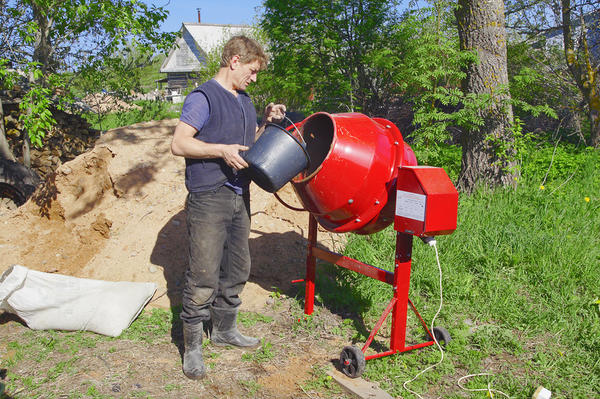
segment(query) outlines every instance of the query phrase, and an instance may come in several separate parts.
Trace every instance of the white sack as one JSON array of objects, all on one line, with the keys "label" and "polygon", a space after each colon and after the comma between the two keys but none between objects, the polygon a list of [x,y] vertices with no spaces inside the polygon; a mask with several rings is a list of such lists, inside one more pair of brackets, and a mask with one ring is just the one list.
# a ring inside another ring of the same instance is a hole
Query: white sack
[{"label": "white sack", "polygon": [[113,282],[79,278],[36,271],[15,264],[0,277],[0,309],[17,315],[26,322],[29,328],[40,330],[50,329],[74,331],[85,330],[115,337],[131,324],[154,294],[156,287],[155,283]]}]

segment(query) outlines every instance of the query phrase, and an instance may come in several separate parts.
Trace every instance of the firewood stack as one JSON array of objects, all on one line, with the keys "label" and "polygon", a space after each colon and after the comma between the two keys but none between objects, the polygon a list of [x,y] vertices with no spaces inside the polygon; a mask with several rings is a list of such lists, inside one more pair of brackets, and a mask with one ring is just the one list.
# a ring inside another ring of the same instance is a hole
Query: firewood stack
[{"label": "firewood stack", "polygon": [[[31,147],[31,167],[36,170],[43,179],[62,164],[93,148],[95,142],[100,135],[100,131],[91,128],[89,123],[79,115],[69,113],[53,108],[52,110],[53,117],[57,122],[42,140],[42,148]],[[2,102],[3,100],[5,130],[8,142],[18,162],[23,162],[23,122],[19,121],[20,111],[18,106],[20,99],[17,92],[12,92],[3,91]]]}]

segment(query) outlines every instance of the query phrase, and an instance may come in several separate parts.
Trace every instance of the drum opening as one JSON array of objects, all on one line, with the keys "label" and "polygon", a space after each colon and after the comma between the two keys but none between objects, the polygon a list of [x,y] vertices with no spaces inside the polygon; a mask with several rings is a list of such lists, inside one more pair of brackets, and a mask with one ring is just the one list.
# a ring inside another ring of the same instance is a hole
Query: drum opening
[{"label": "drum opening", "polygon": [[334,123],[332,118],[326,114],[317,114],[305,121],[302,127],[302,135],[306,145],[306,149],[309,155],[310,163],[307,169],[303,174],[304,177],[312,175],[321,165],[326,158],[330,151],[334,135]]}]

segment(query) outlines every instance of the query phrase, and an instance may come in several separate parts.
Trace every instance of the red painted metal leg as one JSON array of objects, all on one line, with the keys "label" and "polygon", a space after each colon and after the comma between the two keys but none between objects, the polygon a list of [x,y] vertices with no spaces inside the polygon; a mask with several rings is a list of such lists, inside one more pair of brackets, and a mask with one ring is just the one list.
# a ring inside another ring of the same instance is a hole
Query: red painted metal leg
[{"label": "red painted metal leg", "polygon": [[431,338],[433,340],[434,338],[432,333],[429,329],[427,325],[422,317],[419,313],[411,300],[409,298],[409,304],[411,305],[412,309],[415,314],[419,319],[423,327],[427,333]]},{"label": "red painted metal leg", "polygon": [[305,304],[304,313],[308,315],[312,314],[314,310],[314,300],[316,273],[316,261],[317,257],[337,265],[383,282],[393,285],[393,297],[381,316],[362,349],[364,354],[390,312],[392,313],[392,320],[390,346],[391,350],[366,356],[366,360],[377,358],[428,346],[433,345],[434,340],[407,347],[406,341],[407,312],[409,303],[425,329],[431,337],[431,333],[422,318],[408,297],[410,284],[411,262],[413,235],[397,232],[396,243],[395,268],[393,275],[389,272],[344,256],[317,248],[317,222],[313,215],[309,215],[309,224],[307,258],[306,262],[307,268],[305,281]]},{"label": "red painted metal leg", "polygon": [[305,282],[305,304],[304,313],[310,316],[313,312],[314,306],[314,298],[316,274],[316,258],[313,252],[313,248],[316,247],[317,239],[317,222],[313,215],[309,213],[309,220],[308,243],[306,264],[307,266]]},{"label": "red painted metal leg", "polygon": [[398,232],[397,231],[394,279],[393,285],[395,302],[392,314],[392,324],[391,331],[390,348],[393,352],[405,350],[405,345],[407,318],[408,296],[410,283],[411,261],[413,236]]},{"label": "red painted metal leg", "polygon": [[386,308],[378,321],[376,325],[371,332],[370,335],[367,340],[362,349],[362,352],[365,353],[367,349],[370,345],[374,338],[374,337],[379,329],[380,328],[395,304],[396,300],[396,298],[392,298],[392,299]]}]

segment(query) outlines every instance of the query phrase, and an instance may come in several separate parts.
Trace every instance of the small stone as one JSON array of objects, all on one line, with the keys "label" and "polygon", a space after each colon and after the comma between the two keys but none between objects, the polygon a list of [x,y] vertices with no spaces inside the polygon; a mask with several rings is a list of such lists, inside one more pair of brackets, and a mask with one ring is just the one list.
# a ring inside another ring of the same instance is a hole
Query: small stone
[{"label": "small stone", "polygon": [[176,226],[179,226],[181,223],[179,220],[175,219],[171,222]]},{"label": "small stone", "polygon": [[121,389],[120,384],[113,384],[111,388],[112,392],[117,392],[115,393],[121,392]]},{"label": "small stone", "polygon": [[274,298],[272,297],[268,297],[266,300],[266,304],[268,305],[272,305],[274,302]]},{"label": "small stone", "polygon": [[150,265],[148,268],[149,272],[151,273],[155,273],[159,270],[158,269],[155,265]]}]

